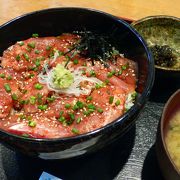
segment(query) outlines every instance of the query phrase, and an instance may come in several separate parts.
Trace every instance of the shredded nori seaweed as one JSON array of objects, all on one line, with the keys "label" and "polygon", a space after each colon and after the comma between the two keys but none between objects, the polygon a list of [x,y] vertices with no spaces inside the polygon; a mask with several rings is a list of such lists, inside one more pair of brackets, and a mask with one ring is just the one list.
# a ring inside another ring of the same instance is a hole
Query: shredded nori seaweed
[{"label": "shredded nori seaweed", "polygon": [[156,65],[164,67],[173,67],[176,63],[176,56],[174,54],[172,49],[167,45],[159,46],[160,45],[156,45],[152,47],[151,46],[151,51],[152,51],[155,62]]},{"label": "shredded nori seaweed", "polygon": [[[83,56],[91,58],[92,64],[93,66],[94,64],[94,60],[97,60],[101,62],[105,67],[109,67],[108,62],[108,60],[112,59],[112,62],[115,62],[118,55],[119,55],[119,51],[114,48],[109,42],[110,42],[109,37],[104,35],[100,35],[93,33],[90,31],[84,31],[80,32],[75,32],[73,33],[81,36],[81,40],[76,43],[69,51],[64,54],[65,55],[66,55],[74,51],[77,52],[78,52]],[[65,67],[66,67],[68,63],[66,63]]]}]

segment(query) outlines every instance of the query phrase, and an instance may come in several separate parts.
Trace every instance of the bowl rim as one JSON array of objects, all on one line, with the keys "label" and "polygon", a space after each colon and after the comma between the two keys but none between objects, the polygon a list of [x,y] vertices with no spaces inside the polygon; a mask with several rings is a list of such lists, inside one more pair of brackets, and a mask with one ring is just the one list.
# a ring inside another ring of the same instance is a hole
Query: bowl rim
[{"label": "bowl rim", "polygon": [[[135,26],[141,23],[143,23],[147,21],[150,21],[154,19],[169,19],[180,23],[180,18],[174,16],[166,15],[155,15],[151,16],[148,16],[140,19],[136,21],[134,21],[130,24],[135,28]],[[155,64],[155,68],[159,69],[163,71],[174,72],[180,72],[180,68],[178,69],[167,67],[163,67]]]},{"label": "bowl rim", "polygon": [[179,171],[171,157],[166,145],[165,139],[164,126],[165,126],[164,124],[165,118],[165,114],[170,104],[175,98],[179,93],[180,95],[180,89],[179,89],[175,91],[170,97],[166,103],[163,109],[162,116],[161,116],[160,131],[161,138],[163,146],[165,150],[166,156],[167,154],[168,159],[171,163],[173,166],[173,167],[179,175],[180,177],[180,169]]},{"label": "bowl rim", "polygon": [[11,20],[5,23],[0,26],[0,31],[4,26],[8,26],[10,24],[20,20],[27,17],[27,16],[31,16],[46,13],[57,12],[65,10],[69,10],[69,11],[73,10],[84,11],[89,11],[90,13],[94,13],[111,18],[114,21],[116,21],[123,24],[127,28],[141,41],[143,47],[144,47],[148,62],[149,68],[147,73],[148,75],[146,83],[144,90],[141,95],[133,106],[134,107],[130,108],[127,112],[129,113],[125,113],[121,116],[117,118],[110,123],[102,127],[86,133],[74,136],[57,138],[29,138],[13,134],[0,129],[0,132],[5,134],[6,135],[11,136],[20,140],[25,140],[29,142],[37,142],[48,143],[65,142],[63,141],[69,142],[81,140],[89,139],[92,137],[98,136],[101,133],[109,132],[107,131],[111,128],[115,128],[120,122],[123,123],[123,122],[128,120],[128,118],[132,116],[143,107],[147,100],[150,94],[150,92],[153,86],[155,76],[154,61],[152,54],[147,45],[147,44],[139,33],[129,24],[124,20],[117,17],[108,13],[98,10],[89,8],[73,7],[57,7],[55,8],[50,8],[29,12],[14,18]]}]

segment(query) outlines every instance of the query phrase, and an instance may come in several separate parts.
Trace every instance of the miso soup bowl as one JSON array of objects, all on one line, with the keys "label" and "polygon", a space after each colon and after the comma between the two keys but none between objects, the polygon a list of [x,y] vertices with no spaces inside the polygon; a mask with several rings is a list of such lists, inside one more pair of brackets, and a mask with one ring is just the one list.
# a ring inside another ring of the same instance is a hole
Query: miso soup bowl
[{"label": "miso soup bowl", "polygon": [[109,14],[91,9],[75,8],[55,8],[53,9],[47,9],[26,14],[16,18],[0,26],[0,55],[2,56],[4,50],[17,41],[29,38],[33,33],[37,33],[41,36],[56,36],[66,32],[81,31],[86,30],[98,33],[99,34],[105,34],[111,37],[111,43],[116,44],[115,47],[128,58],[134,60],[138,65],[138,76],[137,91],[139,95],[133,107],[122,116],[116,119],[112,122],[103,127],[88,133],[72,137],[51,139],[33,139],[21,137],[13,134],[8,133],[0,129],[0,142],[14,150],[26,154],[26,155],[38,157],[44,159],[62,159],[75,157],[93,152],[109,144],[125,133],[132,126],[147,100],[150,94],[154,79],[154,62],[150,52],[143,39],[128,23]]},{"label": "miso soup bowl", "polygon": [[159,125],[157,136],[156,144],[157,156],[160,167],[164,177],[167,180],[179,180],[180,178],[180,171],[178,171],[178,170],[170,156],[170,154],[168,151],[165,140],[166,135],[168,130],[168,126],[172,116],[180,107],[180,89],[178,89],[169,99],[165,105]]}]

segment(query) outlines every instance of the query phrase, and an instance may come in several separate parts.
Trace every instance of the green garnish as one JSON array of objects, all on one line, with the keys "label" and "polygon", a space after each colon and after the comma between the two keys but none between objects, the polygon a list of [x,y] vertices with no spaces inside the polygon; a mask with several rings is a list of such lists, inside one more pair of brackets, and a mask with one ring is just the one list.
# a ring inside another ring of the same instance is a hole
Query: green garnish
[{"label": "green garnish", "polygon": [[19,117],[21,119],[26,119],[26,115],[24,114],[20,114]]},{"label": "green garnish", "polygon": [[86,74],[85,70],[82,70],[82,74],[85,75]]},{"label": "green garnish", "polygon": [[70,118],[71,120],[75,120],[75,117],[73,113],[69,113]]},{"label": "green garnish", "polygon": [[8,91],[8,93],[11,92],[11,88],[9,84],[7,82],[6,84],[5,82],[4,87],[7,93]]},{"label": "green garnish", "polygon": [[98,89],[102,88],[104,84],[103,83],[101,84],[96,83],[95,88]]},{"label": "green garnish", "polygon": [[64,116],[62,116],[58,119],[60,122],[64,122],[66,120]]},{"label": "green garnish", "polygon": [[36,126],[36,122],[31,120],[28,122],[28,125],[31,127],[35,127]]},{"label": "green garnish", "polygon": [[38,83],[34,85],[35,89],[39,90],[43,89],[43,85],[42,85]]},{"label": "green garnish", "polygon": [[39,54],[40,52],[40,51],[36,49],[34,52],[36,53],[34,54]]},{"label": "green garnish", "polygon": [[64,111],[60,111],[59,115],[62,116],[64,113]]},{"label": "green garnish", "polygon": [[107,77],[110,78],[114,75],[115,75],[116,71],[114,70],[110,71],[112,72],[108,72]]},{"label": "green garnish", "polygon": [[97,108],[92,104],[88,104],[87,107],[88,109],[92,109],[95,110]]},{"label": "green garnish", "polygon": [[105,81],[106,86],[107,85],[108,85],[110,81],[107,79]]},{"label": "green garnish", "polygon": [[88,96],[87,98],[86,96],[86,100],[91,101],[92,100],[92,96]]},{"label": "green garnish", "polygon": [[24,133],[21,135],[25,138],[27,138],[31,135]]},{"label": "green garnish", "polygon": [[42,102],[42,97],[44,96],[38,93],[37,96],[37,101],[40,105]]},{"label": "green garnish", "polygon": [[115,103],[116,106],[120,105],[120,100],[117,100]]},{"label": "green garnish", "polygon": [[35,44],[36,43],[32,42],[27,44],[28,46],[29,47],[34,49],[35,48]]},{"label": "green garnish", "polygon": [[78,129],[74,127],[73,129],[72,127],[72,132],[75,134],[79,134],[79,130]]},{"label": "green garnish", "polygon": [[103,109],[102,108],[98,108],[97,110],[99,113],[103,113]]},{"label": "green garnish", "polygon": [[73,62],[75,66],[76,65],[79,63],[77,59],[76,58]]},{"label": "green garnish", "polygon": [[124,70],[126,70],[128,68],[129,64],[127,63],[126,65],[122,65],[121,69]]},{"label": "green garnish", "polygon": [[26,60],[29,61],[29,55],[25,53],[23,55]]},{"label": "green garnish", "polygon": [[95,71],[93,70],[92,69],[89,73],[90,76],[93,77],[91,76],[95,77],[96,75]]},{"label": "green garnish", "polygon": [[79,116],[76,121],[77,125],[78,124],[81,122],[81,118]]},{"label": "green garnish", "polygon": [[1,75],[0,73],[0,78],[5,78],[5,74],[3,72]]},{"label": "green garnish", "polygon": [[50,102],[54,102],[55,98],[54,96],[50,96],[52,97],[47,97],[47,101]]},{"label": "green garnish", "polygon": [[37,60],[35,62],[36,67],[39,67],[40,66],[40,62],[41,61]]},{"label": "green garnish", "polygon": [[46,48],[47,51],[49,51],[52,47],[48,45]]},{"label": "green garnish", "polygon": [[5,79],[10,80],[12,80],[12,76],[10,75]]},{"label": "green garnish", "polygon": [[28,104],[29,102],[29,100],[20,100],[20,104]]},{"label": "green garnish", "polygon": [[33,37],[35,38],[39,37],[39,34],[37,33],[33,33],[32,36]]},{"label": "green garnish", "polygon": [[24,44],[24,42],[23,41],[19,41],[18,43],[17,41],[18,45],[23,46]]},{"label": "green garnish", "polygon": [[13,100],[17,100],[18,98],[18,97],[14,92],[11,96]]},{"label": "green garnish", "polygon": [[90,111],[83,111],[83,113],[84,115],[89,116],[91,114]]},{"label": "green garnish", "polygon": [[20,55],[19,54],[16,56],[16,60],[19,61],[20,59]]},{"label": "green garnish", "polygon": [[112,104],[114,99],[114,96],[110,96],[109,99],[109,104]]},{"label": "green garnish", "polygon": [[122,74],[122,70],[119,70],[117,73],[117,75],[121,75]]},{"label": "green garnish", "polygon": [[62,65],[58,64],[53,70],[52,76],[53,80],[53,83],[56,88],[67,88],[73,83],[74,79],[73,74],[68,70],[64,67]]},{"label": "green garnish", "polygon": [[48,105],[44,104],[46,105],[38,105],[38,109],[45,111],[48,107]]},{"label": "green garnish", "polygon": [[31,78],[35,76],[34,74],[29,74],[29,76],[27,77]]},{"label": "green garnish", "polygon": [[36,100],[36,97],[35,96],[31,96],[30,99],[30,104],[35,104]]},{"label": "green garnish", "polygon": [[65,108],[68,109],[72,106],[71,105],[67,103],[66,105],[65,103]]}]

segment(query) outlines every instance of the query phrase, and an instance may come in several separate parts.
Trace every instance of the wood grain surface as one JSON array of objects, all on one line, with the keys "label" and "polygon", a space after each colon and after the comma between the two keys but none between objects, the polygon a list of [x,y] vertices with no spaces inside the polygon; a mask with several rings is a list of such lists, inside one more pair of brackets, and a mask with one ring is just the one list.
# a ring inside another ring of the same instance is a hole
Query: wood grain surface
[{"label": "wood grain surface", "polygon": [[116,16],[125,18],[133,20],[136,20],[147,16],[154,15],[169,15],[173,16],[180,17],[180,0],[63,0],[65,1],[59,0],[0,0],[0,24],[2,24],[18,16],[32,11],[49,8],[60,7],[83,7],[95,9],[103,11],[112,14]]}]

